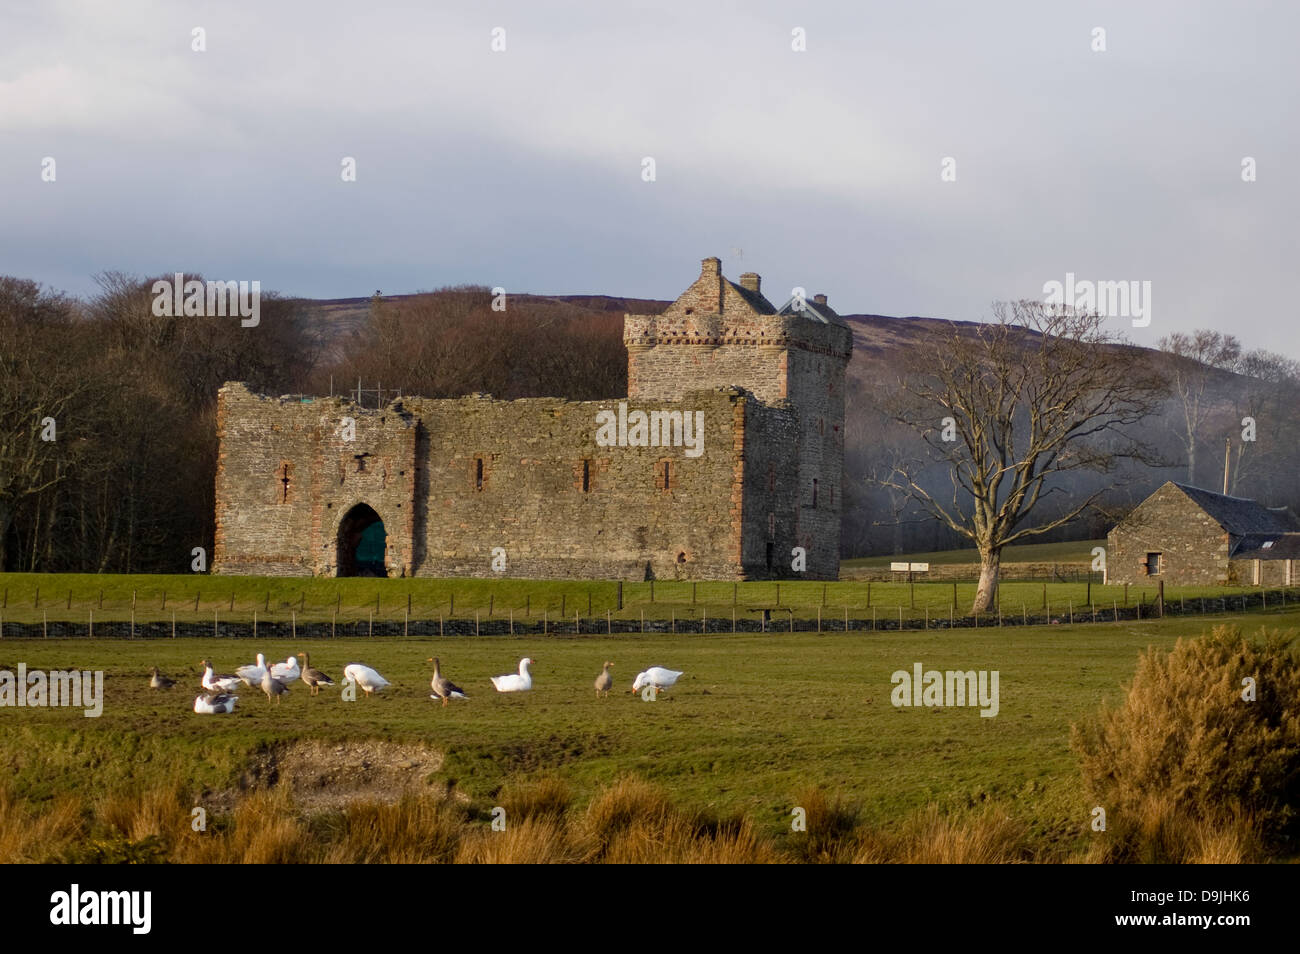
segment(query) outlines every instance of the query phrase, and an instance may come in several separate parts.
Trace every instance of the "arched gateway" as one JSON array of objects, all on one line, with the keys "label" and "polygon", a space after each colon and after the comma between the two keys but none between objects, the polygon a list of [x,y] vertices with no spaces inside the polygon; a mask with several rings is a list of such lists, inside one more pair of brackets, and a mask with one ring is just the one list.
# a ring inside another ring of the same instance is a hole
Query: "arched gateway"
[{"label": "arched gateway", "polygon": [[351,508],[344,517],[339,526],[336,564],[338,577],[386,577],[388,573],[386,562],[386,533],[383,522],[377,512],[367,504],[361,503]]}]

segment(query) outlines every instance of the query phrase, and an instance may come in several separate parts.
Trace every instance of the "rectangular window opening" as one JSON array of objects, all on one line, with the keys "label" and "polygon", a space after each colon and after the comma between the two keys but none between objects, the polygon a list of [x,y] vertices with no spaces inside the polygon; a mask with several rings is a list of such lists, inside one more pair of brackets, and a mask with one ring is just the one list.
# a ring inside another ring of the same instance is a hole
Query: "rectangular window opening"
[{"label": "rectangular window opening", "polygon": [[590,492],[590,460],[583,460],[582,465],[582,491],[585,493]]},{"label": "rectangular window opening", "polygon": [[818,502],[818,480],[813,478],[812,485],[812,508],[816,509]]},{"label": "rectangular window opening", "polygon": [[1151,552],[1147,553],[1146,570],[1148,576],[1152,576],[1159,575],[1162,570],[1162,553],[1158,552]]},{"label": "rectangular window opening", "polygon": [[477,492],[483,490],[484,468],[484,463],[482,457],[475,459],[476,471],[475,484]]}]

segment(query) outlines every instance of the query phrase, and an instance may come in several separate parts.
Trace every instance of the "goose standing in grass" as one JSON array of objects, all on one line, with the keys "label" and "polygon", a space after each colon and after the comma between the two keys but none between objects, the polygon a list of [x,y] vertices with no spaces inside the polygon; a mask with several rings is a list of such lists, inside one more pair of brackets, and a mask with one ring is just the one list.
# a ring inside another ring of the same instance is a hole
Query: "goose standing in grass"
[{"label": "goose standing in grass", "polygon": [[645,686],[650,685],[658,689],[665,689],[674,685],[683,672],[675,671],[661,667],[652,667],[638,674],[635,680],[632,691],[639,691]]},{"label": "goose standing in grass", "polygon": [[269,668],[264,673],[262,678],[261,687],[263,691],[267,696],[269,702],[273,697],[278,704],[281,696],[288,693],[288,688],[283,681],[276,677]]},{"label": "goose standing in grass", "polygon": [[367,696],[391,684],[375,670],[362,664],[354,663],[345,667],[344,673],[345,677],[361,688]]},{"label": "goose standing in grass", "polygon": [[304,683],[310,687],[312,696],[318,695],[319,686],[335,686],[334,680],[321,671],[311,667],[308,653],[303,652],[296,655],[302,658],[301,678]]},{"label": "goose standing in grass", "polygon": [[157,666],[151,667],[151,674],[150,687],[155,690],[162,689],[170,689],[175,685],[175,681],[162,675]]},{"label": "goose standing in grass", "polygon": [[236,669],[236,674],[249,688],[260,686],[266,667],[265,656],[259,652],[256,656],[256,663],[241,666]]},{"label": "goose standing in grass", "polygon": [[301,674],[301,670],[296,657],[290,655],[284,663],[276,663],[271,666],[272,675],[287,685],[300,678]]},{"label": "goose standing in grass", "polygon": [[491,681],[498,692],[519,692],[532,690],[532,679],[529,668],[535,662],[532,658],[526,657],[520,660],[518,673],[491,677]]},{"label": "goose standing in grass", "polygon": [[209,692],[196,697],[193,708],[195,713],[204,714],[224,714],[233,712],[239,697],[231,694]]},{"label": "goose standing in grass", "polygon": [[227,693],[234,691],[240,684],[242,680],[237,676],[226,674],[215,674],[211,662],[205,658],[201,663],[205,670],[202,680],[202,687],[210,692]]},{"label": "goose standing in grass", "polygon": [[594,685],[598,697],[607,696],[613,685],[613,677],[610,671],[614,665],[612,662],[606,661],[603,665],[602,673],[596,678]]},{"label": "goose standing in grass", "polygon": [[442,700],[442,706],[446,706],[452,698],[464,699],[468,697],[461,688],[457,686],[441,674],[439,658],[431,657],[428,661],[433,663],[434,669],[431,684],[433,691],[430,698],[437,698]]}]

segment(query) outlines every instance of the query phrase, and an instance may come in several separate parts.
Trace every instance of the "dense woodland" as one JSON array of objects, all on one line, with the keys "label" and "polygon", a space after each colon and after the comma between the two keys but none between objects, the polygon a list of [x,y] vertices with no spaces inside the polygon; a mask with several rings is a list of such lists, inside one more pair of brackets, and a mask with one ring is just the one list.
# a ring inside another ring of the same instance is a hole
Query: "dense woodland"
[{"label": "dense woodland", "polygon": [[[494,311],[488,289],[461,286],[419,296],[373,299],[364,321],[344,337],[321,321],[318,303],[262,294],[260,323],[244,329],[237,318],[155,317],[150,280],[111,273],[97,276],[100,292],[86,300],[73,298],[23,279],[0,277],[0,569],[9,571],[174,572],[189,570],[193,546],[212,547],[216,452],[214,397],[223,381],[239,380],[269,394],[328,393],[356,380],[438,398],[482,391],[506,399],[535,396],[599,399],[626,395],[626,353],[622,344],[622,310],[605,299],[511,298],[506,311]],[[1147,427],[1169,466],[1107,475],[1104,507],[1044,539],[1099,537],[1122,512],[1165,479],[1189,480],[1205,487],[1221,488],[1225,438],[1232,438],[1230,490],[1300,510],[1300,376],[1294,361],[1264,352],[1244,352],[1231,337],[1206,335],[1167,339],[1164,352],[1148,352],[1170,382],[1168,401]],[[883,484],[896,463],[916,453],[917,435],[890,420],[886,406],[899,355],[867,346],[856,351],[850,377],[846,446],[844,556],[955,546],[954,535]],[[1241,440],[1244,415],[1256,420],[1255,441]],[[1093,489],[1081,483],[1060,488],[1061,497]],[[937,472],[928,477],[939,490],[948,476]]]}]

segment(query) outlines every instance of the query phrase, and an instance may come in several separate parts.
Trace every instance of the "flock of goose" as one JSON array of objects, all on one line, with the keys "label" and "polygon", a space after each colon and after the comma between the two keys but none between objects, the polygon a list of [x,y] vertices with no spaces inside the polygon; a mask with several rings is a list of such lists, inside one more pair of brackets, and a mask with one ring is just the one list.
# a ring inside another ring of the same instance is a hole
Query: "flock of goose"
[{"label": "flock of goose", "polygon": [[[255,663],[238,667],[233,674],[217,674],[210,660],[202,659],[203,674],[201,680],[203,691],[195,698],[193,710],[201,714],[224,714],[233,712],[239,697],[234,691],[241,685],[262,690],[269,701],[279,702],[291,683],[301,680],[315,697],[322,687],[335,687],[335,681],[325,673],[311,666],[309,655],[304,652],[269,665],[263,654],[257,653]],[[344,678],[368,696],[391,684],[377,670],[359,663],[352,663],[344,668]],[[500,693],[526,692],[533,688],[530,667],[536,663],[530,656],[520,659],[517,673],[489,677],[494,687]],[[430,657],[427,661],[433,664],[430,698],[447,705],[454,699],[468,699],[468,694],[444,675],[438,657]],[[632,688],[633,693],[652,686],[656,692],[673,686],[684,672],[652,666],[637,675]],[[594,684],[597,697],[606,697],[613,687],[612,662],[605,662]],[[176,685],[175,681],[163,675],[156,666],[151,669],[150,688],[169,689]]]}]

